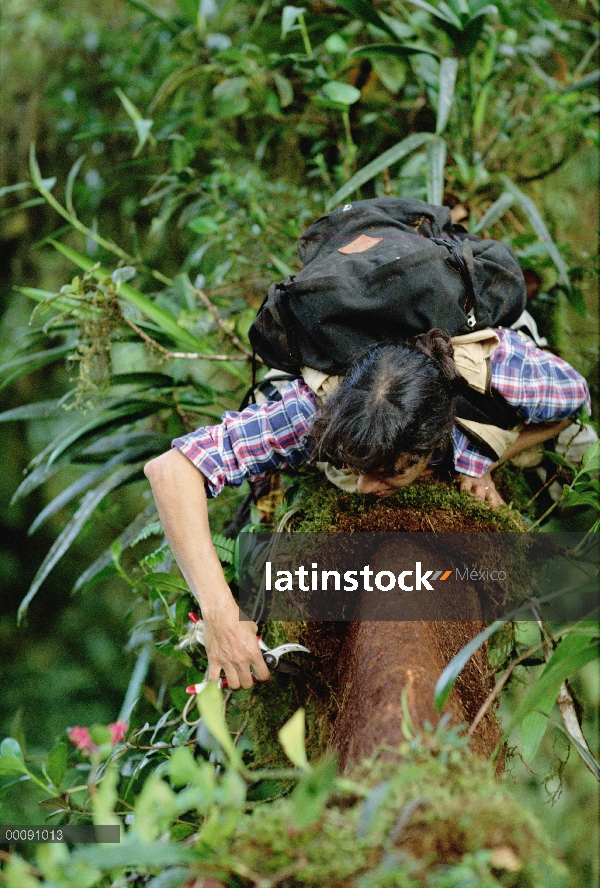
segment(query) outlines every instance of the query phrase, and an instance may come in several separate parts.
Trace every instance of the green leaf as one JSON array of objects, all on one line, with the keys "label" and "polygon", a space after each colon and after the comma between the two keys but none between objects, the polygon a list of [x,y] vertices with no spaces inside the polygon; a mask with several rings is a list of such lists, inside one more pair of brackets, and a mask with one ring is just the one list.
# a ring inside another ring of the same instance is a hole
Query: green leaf
[{"label": "green leaf", "polygon": [[397,36],[394,30],[374,8],[372,4],[366,0],[336,0],[336,5],[345,10],[363,22],[368,23],[389,34],[396,41]]},{"label": "green leaf", "polygon": [[[158,306],[139,291],[128,284],[124,283],[120,286],[119,296],[138,309],[157,325],[161,331],[169,335],[176,342],[194,351],[201,349],[202,342],[178,324],[174,316]],[[96,265],[93,261],[64,245],[50,238],[47,241],[77,266],[85,271],[89,271]],[[93,276],[99,281],[110,276],[106,269],[100,267],[94,269]]]},{"label": "green leaf", "polygon": [[67,464],[68,460],[66,459],[56,461],[51,467],[44,463],[25,477],[13,495],[11,502],[12,505],[43,484],[63,467]]},{"label": "green leaf", "polygon": [[216,682],[210,681],[198,696],[198,705],[201,716],[209,732],[220,745],[232,764],[239,765],[240,761],[239,754],[234,744],[226,722],[223,710],[223,694]]},{"label": "green leaf", "polygon": [[212,541],[220,561],[228,564],[232,564],[234,559],[235,540],[226,538],[223,534],[212,534]]},{"label": "green leaf", "polygon": [[272,75],[278,94],[281,108],[284,109],[293,103],[294,99],[294,94],[293,87],[289,79],[279,72],[273,72]]},{"label": "green leaf", "polygon": [[105,430],[141,419],[157,412],[166,405],[156,401],[150,400],[146,401],[128,401],[109,410],[102,411],[86,423],[77,424],[61,435],[36,457],[37,462],[49,454],[47,461],[50,466],[60,456],[76,445],[81,445],[93,437],[97,437]]},{"label": "green leaf", "polygon": [[446,126],[454,97],[458,62],[457,58],[443,58],[440,63],[439,80],[439,92],[436,127],[436,134],[441,134]]},{"label": "green leaf", "polygon": [[297,28],[296,22],[298,18],[306,12],[306,8],[302,7],[303,8],[287,5],[282,9],[281,26],[281,39],[285,39],[286,35]]},{"label": "green leaf", "polygon": [[17,740],[11,737],[6,737],[0,745],[0,775],[20,773],[21,774],[28,774],[28,770],[24,762],[23,754],[20,746]]},{"label": "green leaf", "polygon": [[211,216],[198,216],[187,223],[187,227],[197,234],[214,234],[219,232],[221,226]]},{"label": "green leaf", "polygon": [[323,86],[322,91],[327,98],[331,101],[344,106],[349,106],[357,102],[361,96],[360,90],[346,83],[335,81],[330,81]]},{"label": "green leaf", "polygon": [[41,419],[55,417],[60,411],[61,400],[57,399],[56,399],[25,405],[0,413],[0,422],[20,420]]},{"label": "green leaf", "polygon": [[14,758],[23,763],[24,761],[23,753],[20,745],[17,740],[11,737],[6,737],[0,744],[0,757]]},{"label": "green leaf", "polygon": [[72,345],[66,344],[43,351],[25,355],[6,363],[0,367],[0,373],[4,373],[12,370],[0,384],[0,391],[21,376],[39,369],[70,353],[73,349]]},{"label": "green leaf", "polygon": [[26,614],[29,604],[52,569],[66,552],[98,505],[110,492],[142,470],[144,463],[140,462],[133,465],[123,466],[107,478],[94,490],[86,494],[75,514],[55,541],[40,566],[26,595],[19,606],[17,617],[20,622]]},{"label": "green leaf", "polygon": [[144,575],[143,582],[152,589],[169,593],[174,592],[180,592],[189,593],[189,588],[185,580],[166,573],[157,572]]},{"label": "green leaf", "polygon": [[600,472],[600,441],[596,441],[584,453],[582,461],[582,465],[585,470],[591,474]]},{"label": "green leaf", "polygon": [[483,216],[470,232],[474,234],[487,227],[491,226],[502,217],[514,202],[515,196],[509,192],[503,192],[500,196],[485,212]]},{"label": "green leaf", "polygon": [[331,197],[327,204],[328,210],[340,203],[359,189],[368,181],[424,144],[436,137],[430,133],[418,133],[410,135],[382,154],[360,170]]},{"label": "green leaf", "polygon": [[76,178],[85,159],[85,155],[81,155],[75,162],[68,173],[65,189],[65,205],[68,211],[74,216],[76,215],[72,200],[72,196],[74,184]]},{"label": "green leaf", "polygon": [[534,202],[526,195],[506,176],[502,174],[502,178],[508,190],[514,197],[528,219],[538,237],[552,259],[558,271],[559,280],[570,293],[571,287],[567,267]]},{"label": "green leaf", "polygon": [[[523,720],[521,727],[521,755],[526,763],[531,763],[536,755],[547,728],[548,722],[548,717],[546,713],[535,711],[527,715]],[[550,706],[555,701],[553,697]]]},{"label": "green leaf", "polygon": [[294,714],[282,727],[278,733],[279,740],[286,755],[295,766],[305,771],[311,771],[311,766],[307,758],[305,743],[305,712],[302,708],[297,710]]},{"label": "green leaf", "polygon": [[579,80],[564,90],[560,95],[565,95],[576,91],[580,91],[596,85],[600,80],[600,69],[592,72]]},{"label": "green leaf", "polygon": [[327,802],[335,788],[335,783],[337,775],[337,763],[334,757],[326,757],[317,763],[315,767],[308,773],[304,775],[295,788],[292,794],[291,799],[294,824],[301,829],[315,822],[321,817],[325,809]]},{"label": "green leaf", "polygon": [[130,841],[117,845],[93,845],[77,849],[71,858],[75,861],[82,861],[98,868],[105,872],[115,869],[139,870],[160,869],[179,865],[194,864],[197,860],[197,853],[192,849],[176,843],[162,844],[155,842],[148,844],[137,841]]},{"label": "green leaf", "polygon": [[591,754],[589,750],[585,747],[574,737],[569,733],[563,725],[549,716],[548,721],[562,732],[574,746],[579,755],[599,783],[600,781],[600,764]]},{"label": "green leaf", "polygon": [[38,514],[28,530],[28,535],[32,535],[45,521],[72,500],[82,493],[94,483],[117,466],[130,463],[133,459],[138,459],[142,454],[148,452],[148,446],[143,445],[116,454],[104,464],[91,470],[62,491]]},{"label": "green leaf", "polygon": [[180,27],[167,16],[154,8],[151,4],[146,2],[146,0],[127,0],[125,1],[135,8],[143,12],[151,18],[159,22],[169,30],[172,34],[176,35],[180,33]]},{"label": "green leaf", "polygon": [[569,676],[593,660],[598,658],[598,643],[586,634],[580,634],[574,632],[566,637],[560,642],[539,678],[530,692],[517,708],[505,733],[506,738],[512,730],[528,714],[539,709],[550,696],[556,697],[564,680]]},{"label": "green leaf", "polygon": [[167,768],[167,772],[174,787],[180,787],[185,786],[188,784],[197,781],[201,773],[200,769],[193,756],[190,750],[187,746],[183,746],[176,749],[171,753]]},{"label": "green leaf", "polygon": [[427,143],[427,199],[430,203],[441,206],[443,202],[444,188],[444,172],[447,148],[446,143],[441,137],[435,137]]},{"label": "green leaf", "polygon": [[128,115],[132,121],[138,138],[138,143],[133,155],[134,157],[138,156],[150,136],[150,131],[153,125],[153,120],[144,119],[136,107],[122,90],[117,86],[115,90]]},{"label": "green leaf", "polygon": [[372,57],[393,56],[404,60],[408,55],[415,54],[427,54],[439,59],[439,55],[435,50],[430,47],[420,44],[404,42],[400,44],[388,44],[386,43],[370,44],[353,49],[349,54],[352,57],[364,57],[368,58]]},{"label": "green leaf", "polygon": [[505,625],[504,619],[494,622],[463,647],[444,669],[436,684],[434,698],[435,705],[438,712],[442,709],[449,696],[458,676],[470,658],[493,634]]},{"label": "green leaf", "polygon": [[[132,543],[149,521],[151,521],[157,514],[155,503],[150,503],[128,526],[117,538],[114,542],[120,544],[123,550]],[[80,590],[85,584],[89,582],[107,567],[113,563],[111,548],[109,546],[76,581],[72,591],[74,593]]]},{"label": "green leaf", "polygon": [[407,0],[412,4],[426,11],[435,18],[436,18],[451,25],[459,30],[463,30],[461,21],[445,3],[440,3],[438,9],[423,0]]},{"label": "green leaf", "polygon": [[564,467],[570,471],[573,471],[574,467],[567,459],[559,454],[549,451],[545,451],[544,456],[549,458],[552,462],[563,467]]},{"label": "green leaf", "polygon": [[55,788],[59,791],[67,768],[67,746],[64,742],[60,742],[49,753],[47,765],[47,773]]}]

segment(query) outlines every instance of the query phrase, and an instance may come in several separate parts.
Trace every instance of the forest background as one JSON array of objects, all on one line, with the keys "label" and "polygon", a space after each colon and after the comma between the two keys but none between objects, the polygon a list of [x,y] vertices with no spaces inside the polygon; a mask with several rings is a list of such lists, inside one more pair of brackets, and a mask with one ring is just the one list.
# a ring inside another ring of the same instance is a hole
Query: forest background
[{"label": "forest background", "polygon": [[[186,600],[170,610],[172,627],[159,609],[181,592],[156,580],[140,585],[138,573],[155,576],[165,569],[165,552],[152,555],[159,541],[141,465],[175,436],[236,407],[249,381],[246,331],[270,283],[298,268],[294,241],[308,222],[347,198],[402,194],[451,205],[470,230],[506,239],[519,255],[542,334],[589,379],[597,415],[598,22],[596,2],[465,3],[314,1],[301,8],[277,2],[123,0],[103,9],[92,2],[3,0],[1,25],[2,303],[0,354],[3,428],[0,475],[0,643],[2,654],[1,736],[15,737],[33,763],[64,744],[67,727],[115,722],[139,693],[135,722],[152,722],[181,700],[191,667],[175,655],[170,630],[182,626]],[[596,784],[558,731],[548,730],[529,767],[512,760],[513,791],[540,815],[574,873],[571,885],[591,885],[599,872],[592,833],[598,809]],[[29,779],[1,797],[3,822],[39,822],[43,790]],[[593,662],[573,678],[584,708],[589,743],[597,749],[598,671]],[[242,494],[232,493],[213,503],[215,531],[223,530]],[[518,683],[503,701],[508,718],[521,698]]]}]

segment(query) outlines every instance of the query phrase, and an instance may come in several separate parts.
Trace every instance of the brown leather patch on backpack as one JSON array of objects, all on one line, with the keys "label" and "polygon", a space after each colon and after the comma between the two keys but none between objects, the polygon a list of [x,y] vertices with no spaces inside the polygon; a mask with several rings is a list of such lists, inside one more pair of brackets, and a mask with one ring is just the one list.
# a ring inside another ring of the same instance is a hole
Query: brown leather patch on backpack
[{"label": "brown leather patch on backpack", "polygon": [[367,235],[361,235],[350,243],[338,249],[338,252],[345,254],[362,253],[382,242],[382,237],[374,238]]}]

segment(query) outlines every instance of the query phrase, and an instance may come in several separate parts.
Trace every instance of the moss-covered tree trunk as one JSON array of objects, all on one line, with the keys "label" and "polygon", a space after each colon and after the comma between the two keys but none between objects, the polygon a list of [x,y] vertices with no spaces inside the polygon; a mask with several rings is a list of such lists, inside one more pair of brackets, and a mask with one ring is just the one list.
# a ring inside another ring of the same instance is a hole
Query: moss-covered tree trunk
[{"label": "moss-covered tree trunk", "polygon": [[[432,596],[430,612],[423,612],[422,596],[413,602],[420,619],[410,620],[362,619],[360,602],[353,623],[278,621],[269,622],[265,633],[272,640],[300,640],[316,655],[311,665],[301,661],[301,677],[277,680],[256,695],[249,718],[259,749],[266,752],[266,761],[277,749],[276,730],[299,704],[307,707],[309,730],[309,753],[316,757],[327,749],[337,751],[344,769],[363,760],[382,747],[397,749],[407,730],[421,731],[426,724],[435,725],[440,718],[433,701],[435,682],[451,658],[484,627],[478,595],[472,584],[444,586],[444,599]],[[463,531],[488,533],[523,530],[519,516],[508,510],[494,510],[443,484],[422,483],[405,489],[387,500],[344,494],[328,485],[308,480],[296,528],[303,531],[384,532],[414,532],[415,559],[419,557],[419,531]],[[452,724],[471,723],[492,688],[492,675],[484,646],[473,656],[461,674],[443,710],[449,714]],[[494,713],[488,710],[471,740],[473,752],[489,758],[502,736]],[[378,560],[389,569],[391,552],[381,550],[372,565],[376,571]],[[286,617],[287,601],[275,600],[272,615]],[[443,603],[454,595],[454,607],[448,612]]]}]

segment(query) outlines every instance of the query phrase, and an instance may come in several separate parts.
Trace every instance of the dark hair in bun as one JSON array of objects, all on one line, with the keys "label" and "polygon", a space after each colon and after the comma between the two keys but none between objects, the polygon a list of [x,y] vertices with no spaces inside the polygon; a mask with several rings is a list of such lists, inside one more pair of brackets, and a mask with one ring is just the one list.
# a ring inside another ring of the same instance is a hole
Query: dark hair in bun
[{"label": "dark hair in bun", "polygon": [[454,364],[451,338],[441,330],[433,329],[405,344],[377,344],[351,366],[338,390],[319,409],[311,435],[314,459],[346,464],[367,475],[380,471],[391,474],[400,455],[423,456],[443,449],[448,445],[454,417],[454,397],[467,385]]}]

